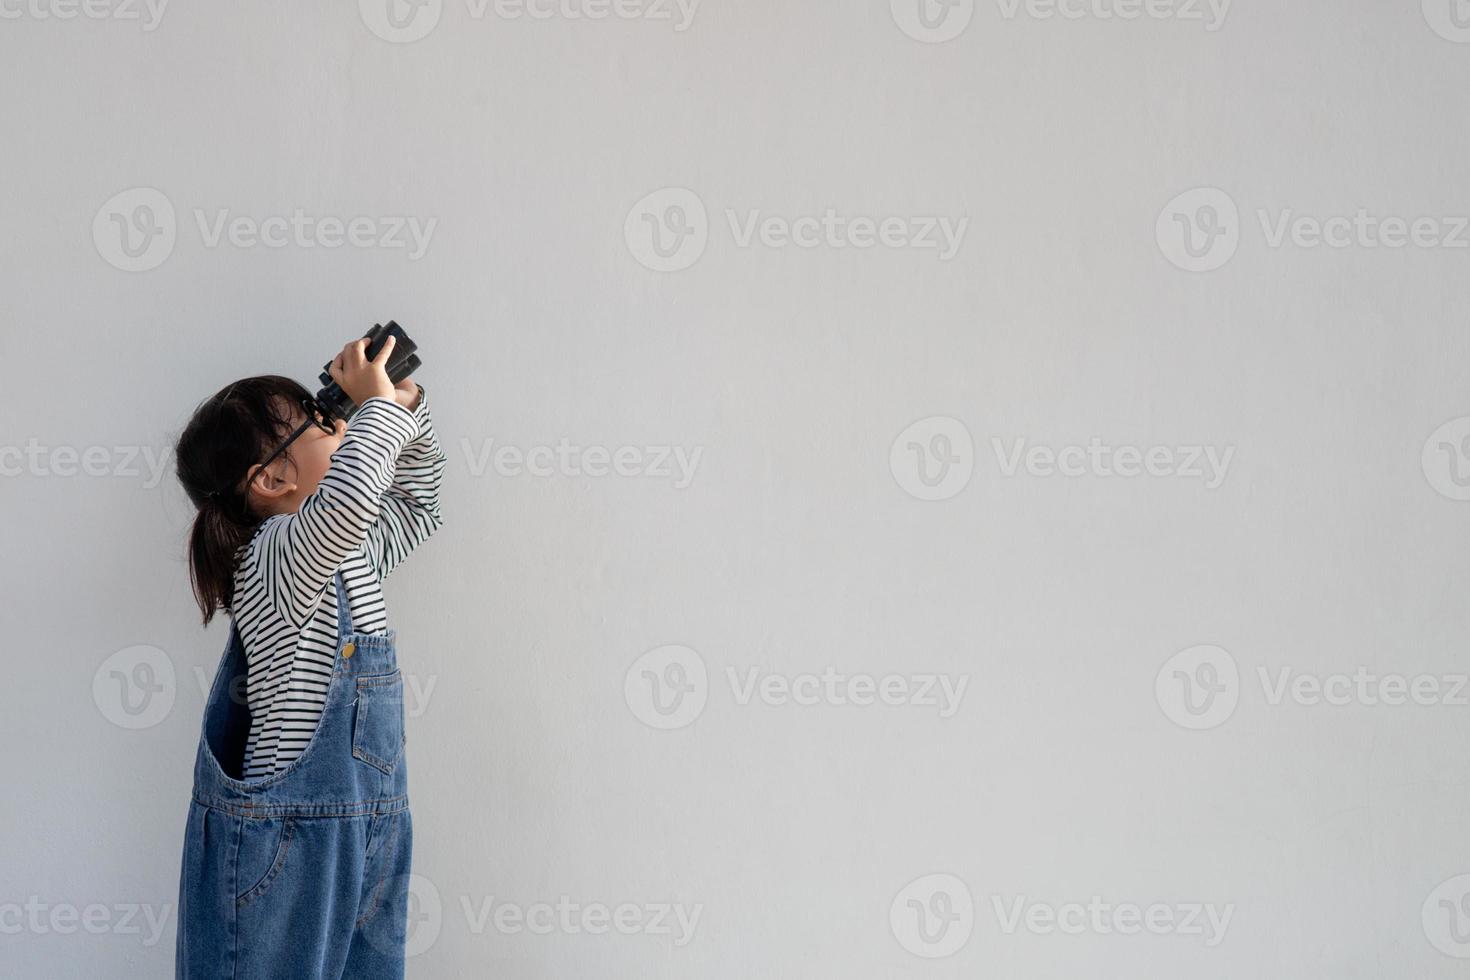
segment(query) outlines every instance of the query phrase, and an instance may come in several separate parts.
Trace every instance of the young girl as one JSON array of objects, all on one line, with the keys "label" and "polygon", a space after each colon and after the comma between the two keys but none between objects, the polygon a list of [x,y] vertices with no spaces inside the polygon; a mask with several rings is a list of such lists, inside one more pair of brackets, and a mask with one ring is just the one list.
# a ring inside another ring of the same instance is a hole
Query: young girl
[{"label": "young girl", "polygon": [[193,587],[206,625],[221,607],[232,619],[230,638],[205,707],[185,834],[180,884],[176,977],[241,979],[402,978],[412,844],[403,718],[403,684],[396,657],[396,630],[387,628],[380,582],[442,523],[438,495],[446,459],[432,426],[424,388],[412,381],[392,385],[385,371],[394,340],[368,361],[365,338],[346,344],[328,371],[358,407],[348,422],[322,419],[307,388],[274,374],[238,380],[199,406],[177,442],[177,476],[199,509],[188,546]]}]

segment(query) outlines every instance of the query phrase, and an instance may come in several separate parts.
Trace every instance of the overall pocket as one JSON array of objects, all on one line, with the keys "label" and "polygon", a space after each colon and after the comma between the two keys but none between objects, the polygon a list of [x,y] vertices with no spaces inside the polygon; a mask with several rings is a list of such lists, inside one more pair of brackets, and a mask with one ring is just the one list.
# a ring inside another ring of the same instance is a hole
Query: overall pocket
[{"label": "overall pocket", "polygon": [[285,867],[290,849],[295,824],[292,817],[260,819],[243,818],[237,857],[237,882],[245,882],[249,885],[236,895],[236,908],[243,908],[266,893]]},{"label": "overall pocket", "polygon": [[400,669],[387,674],[363,676],[356,678],[356,707],[353,724],[353,756],[387,774],[391,774],[400,758],[405,743],[403,681]]}]

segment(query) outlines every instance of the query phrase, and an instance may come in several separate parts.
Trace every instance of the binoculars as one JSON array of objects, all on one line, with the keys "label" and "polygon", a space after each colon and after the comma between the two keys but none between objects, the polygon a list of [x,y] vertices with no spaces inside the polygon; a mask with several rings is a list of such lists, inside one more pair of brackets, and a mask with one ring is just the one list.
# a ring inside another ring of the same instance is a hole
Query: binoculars
[{"label": "binoculars", "polygon": [[[395,345],[385,370],[388,377],[395,384],[411,375],[422,364],[416,353],[417,345],[395,321],[391,320],[385,325],[376,323],[364,336],[370,340],[364,355],[370,360],[376,358],[389,336],[395,337]],[[318,407],[327,419],[341,418],[348,421],[359,407],[330,375],[330,360],[318,378],[323,385],[314,398]]]}]

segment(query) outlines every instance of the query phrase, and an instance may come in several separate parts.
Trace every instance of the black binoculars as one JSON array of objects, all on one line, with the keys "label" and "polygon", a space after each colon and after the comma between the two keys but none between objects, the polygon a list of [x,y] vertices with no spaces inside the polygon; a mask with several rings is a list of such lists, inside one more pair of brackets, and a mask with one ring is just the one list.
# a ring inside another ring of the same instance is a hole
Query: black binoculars
[{"label": "black binoculars", "polygon": [[[364,354],[369,360],[376,359],[389,335],[395,338],[395,345],[385,370],[388,377],[395,385],[412,374],[422,364],[416,353],[417,345],[395,321],[390,320],[386,325],[376,324],[364,337],[370,339]],[[327,419],[349,419],[359,407],[330,375],[330,360],[320,375],[319,380],[324,385],[315,396],[317,406]]]}]

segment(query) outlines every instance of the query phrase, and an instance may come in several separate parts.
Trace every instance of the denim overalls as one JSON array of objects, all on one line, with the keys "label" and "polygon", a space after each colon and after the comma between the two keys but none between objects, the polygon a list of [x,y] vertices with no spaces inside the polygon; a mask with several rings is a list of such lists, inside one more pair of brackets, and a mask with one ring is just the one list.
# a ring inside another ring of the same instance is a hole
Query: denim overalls
[{"label": "denim overalls", "polygon": [[245,698],[246,655],[234,625],[205,707],[183,848],[176,953],[176,980],[315,980],[319,978],[366,980],[403,977],[412,841],[405,756],[403,681],[396,660],[396,630],[354,634],[341,571],[335,577],[338,612],[338,648],[321,719],[307,748],[283,771],[246,781],[239,780],[250,717]]}]

